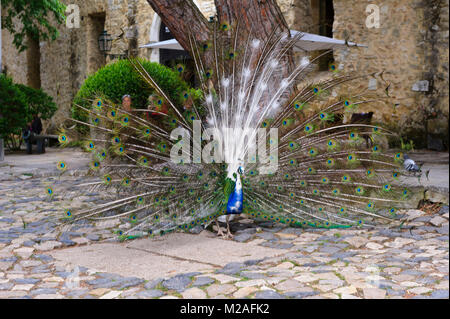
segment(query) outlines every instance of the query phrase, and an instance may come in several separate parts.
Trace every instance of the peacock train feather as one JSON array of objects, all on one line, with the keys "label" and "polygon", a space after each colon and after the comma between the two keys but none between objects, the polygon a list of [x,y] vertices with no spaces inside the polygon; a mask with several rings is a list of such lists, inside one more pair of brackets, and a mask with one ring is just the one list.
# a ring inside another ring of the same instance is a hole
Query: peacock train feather
[{"label": "peacock train feather", "polygon": [[[348,117],[366,103],[376,103],[376,98],[366,97],[364,92],[354,92],[342,97],[335,93],[335,88],[343,83],[356,86],[365,78],[376,74],[341,74],[334,65],[330,66],[330,78],[317,82],[311,81],[312,61],[303,61],[286,74],[284,66],[292,58],[290,50],[301,34],[292,37],[279,32],[272,33],[264,42],[232,25],[215,23],[211,39],[200,44],[190,36],[191,53],[202,93],[202,102],[187,108],[176,104],[136,60],[130,60],[136,71],[156,92],[151,101],[155,107],[151,117],[145,117],[147,109],[138,109],[128,112],[112,102],[100,97],[92,101],[92,108],[78,107],[89,116],[86,122],[74,120],[78,125],[88,127],[91,133],[83,142],[84,149],[91,153],[90,171],[98,176],[98,180],[76,186],[81,190],[103,188],[116,196],[98,206],[64,211],[64,221],[69,223],[84,219],[120,221],[115,231],[121,239],[165,234],[174,231],[186,231],[197,225],[208,225],[222,215],[245,213],[252,218],[305,227],[345,228],[350,227],[384,227],[400,224],[397,211],[410,205],[411,191],[401,185],[402,153],[391,152],[387,147],[387,138],[396,136],[380,125],[344,123],[342,119]],[[188,160],[174,161],[171,152],[187,136],[187,143],[178,149]],[[59,138],[61,144],[67,144],[71,140],[69,132],[62,132]],[[196,124],[203,133],[199,142],[192,142]],[[253,146],[258,140],[265,152],[255,151]],[[205,153],[214,153],[213,160],[205,161]],[[58,168],[65,172],[67,165],[60,161]],[[159,112],[161,105],[166,105],[169,112]],[[179,65],[176,69],[181,75],[185,66]],[[189,100],[189,93],[183,92],[183,101]],[[184,133],[173,135],[174,129]],[[211,135],[216,138],[211,146]],[[52,196],[53,188],[47,191]]]}]

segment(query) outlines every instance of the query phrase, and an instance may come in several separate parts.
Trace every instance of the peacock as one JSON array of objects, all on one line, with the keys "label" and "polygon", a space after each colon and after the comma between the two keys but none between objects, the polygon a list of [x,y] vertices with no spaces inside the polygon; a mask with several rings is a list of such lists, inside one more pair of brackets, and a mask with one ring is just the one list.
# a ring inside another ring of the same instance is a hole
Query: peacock
[{"label": "peacock", "polygon": [[[83,146],[91,155],[89,170],[99,178],[95,181],[77,185],[78,191],[101,188],[114,196],[108,201],[82,209],[66,209],[62,218],[63,224],[84,220],[120,220],[118,226],[113,230],[121,241],[146,236],[158,236],[177,231],[188,231],[199,225],[205,227],[216,222],[219,236],[228,239],[233,237],[228,223],[235,216],[244,214],[253,219],[306,228],[388,227],[401,225],[403,221],[398,211],[411,205],[411,192],[402,182],[403,153],[390,151],[387,140],[396,138],[396,133],[384,128],[380,123],[375,124],[345,121],[364,104],[378,102],[380,97],[366,97],[366,91],[337,95],[335,88],[343,84],[354,88],[368,77],[376,77],[378,73],[362,74],[343,74],[336,65],[331,64],[329,77],[315,81],[311,75],[314,70],[314,64],[320,57],[304,58],[287,73],[285,65],[293,61],[292,47],[302,34],[291,35],[275,30],[263,41],[239,29],[239,25],[215,22],[210,40],[201,43],[190,35],[191,54],[201,93],[201,100],[196,103],[188,91],[182,93],[182,105],[177,104],[146,71],[138,59],[129,59],[135,70],[156,92],[149,98],[150,107],[128,111],[118,104],[100,95],[93,99],[91,108],[76,105],[88,116],[86,121],[72,119],[76,125],[89,128],[90,133],[82,139]],[[67,145],[73,138],[70,129],[63,129],[58,136],[62,146]],[[187,67],[180,63],[174,69],[182,76]],[[222,232],[218,220],[227,222],[227,231]],[[57,166],[63,171],[68,169],[66,163],[60,162]]]}]

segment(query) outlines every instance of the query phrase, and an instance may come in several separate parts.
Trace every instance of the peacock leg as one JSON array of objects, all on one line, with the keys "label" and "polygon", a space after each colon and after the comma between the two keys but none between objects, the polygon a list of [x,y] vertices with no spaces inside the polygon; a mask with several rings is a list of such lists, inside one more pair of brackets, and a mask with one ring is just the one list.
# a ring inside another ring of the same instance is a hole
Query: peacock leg
[{"label": "peacock leg", "polygon": [[214,221],[216,221],[216,225],[218,229],[217,237],[218,236],[222,236],[223,237],[225,236],[221,228],[220,227],[220,226],[217,219]]},{"label": "peacock leg", "polygon": [[229,224],[229,221],[230,215],[227,215],[226,218],[227,229],[227,233],[225,237],[230,239],[234,237],[231,232]]}]

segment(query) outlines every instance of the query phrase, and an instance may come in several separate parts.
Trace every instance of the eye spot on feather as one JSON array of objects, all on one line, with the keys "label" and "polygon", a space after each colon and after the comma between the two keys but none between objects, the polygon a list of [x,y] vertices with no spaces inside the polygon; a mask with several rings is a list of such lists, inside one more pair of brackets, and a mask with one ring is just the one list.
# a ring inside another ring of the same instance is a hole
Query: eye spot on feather
[{"label": "eye spot on feather", "polygon": [[224,31],[229,31],[230,27],[230,25],[226,22],[225,22],[221,24],[221,30]]},{"label": "eye spot on feather", "polygon": [[67,167],[65,162],[63,161],[61,161],[57,163],[57,169],[61,171],[67,170],[66,169]]}]

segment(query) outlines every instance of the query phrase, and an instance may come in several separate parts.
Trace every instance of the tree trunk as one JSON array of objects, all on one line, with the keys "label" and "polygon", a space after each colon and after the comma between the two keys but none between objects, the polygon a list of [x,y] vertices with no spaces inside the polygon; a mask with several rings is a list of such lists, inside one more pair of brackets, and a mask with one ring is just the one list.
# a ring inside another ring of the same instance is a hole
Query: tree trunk
[{"label": "tree trunk", "polygon": [[259,39],[266,39],[274,30],[285,31],[287,32],[289,29],[282,13],[275,0],[215,0],[215,3],[218,17],[220,22],[225,22],[232,23],[235,21],[239,21],[239,27],[243,28],[247,31],[251,31],[252,35]]},{"label": "tree trunk", "polygon": [[[245,31],[238,34],[243,34],[241,41],[245,41],[245,35],[250,33],[255,37],[261,40],[265,40],[275,30],[288,32],[289,28],[275,0],[215,0],[218,19],[220,23],[226,22],[232,25],[238,21],[239,23],[239,29]],[[189,52],[191,51],[189,40],[189,31],[199,43],[204,42],[211,38],[212,28],[206,19],[192,0],[147,0],[154,10],[160,17],[183,48]],[[293,60],[289,58],[286,64],[286,73],[293,68]]]},{"label": "tree trunk", "polygon": [[197,7],[192,0],[147,0],[153,9],[160,17],[163,22],[168,28],[183,48],[189,52],[191,51],[190,48],[188,33],[190,31],[197,41],[202,42],[208,40],[210,29],[209,31],[208,22]]}]

